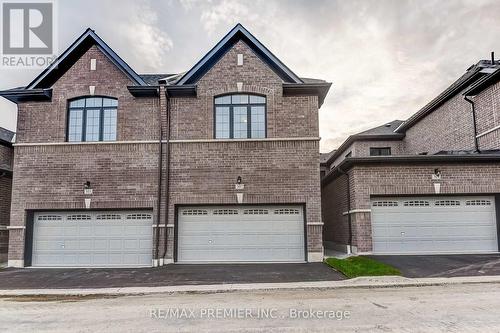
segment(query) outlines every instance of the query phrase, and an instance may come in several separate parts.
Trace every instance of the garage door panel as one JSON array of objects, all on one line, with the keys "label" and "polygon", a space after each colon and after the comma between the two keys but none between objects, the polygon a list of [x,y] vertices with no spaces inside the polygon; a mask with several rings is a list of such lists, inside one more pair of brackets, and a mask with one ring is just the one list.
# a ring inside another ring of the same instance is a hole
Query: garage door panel
[{"label": "garage door panel", "polygon": [[[492,197],[426,197],[420,198],[388,198],[372,200],[372,229],[373,251],[377,253],[433,253],[484,252],[496,252],[498,248],[496,228],[496,220],[494,202]],[[405,202],[427,202],[429,206],[405,206]],[[489,205],[469,205],[471,201],[476,203],[488,201]],[[380,205],[391,201],[391,207],[384,207]]]},{"label": "garage door panel", "polygon": [[[86,212],[80,213],[55,212],[49,213],[35,213],[33,249],[32,261],[34,266],[75,267],[79,266],[90,267],[135,266],[150,266],[152,257],[152,215],[139,212]],[[136,219],[125,219],[130,214],[134,216],[141,214],[150,218]],[[43,220],[46,215],[59,217],[57,220]]]},{"label": "garage door panel", "polygon": [[[179,210],[178,225],[178,262],[240,262],[249,261],[253,262],[264,261],[304,261],[304,223],[301,207],[291,206],[251,206],[225,207],[219,207],[183,208]],[[205,213],[202,215],[191,215],[197,210]],[[277,209],[281,209],[280,214],[274,214]],[[300,212],[300,214],[288,214],[291,212]]]}]

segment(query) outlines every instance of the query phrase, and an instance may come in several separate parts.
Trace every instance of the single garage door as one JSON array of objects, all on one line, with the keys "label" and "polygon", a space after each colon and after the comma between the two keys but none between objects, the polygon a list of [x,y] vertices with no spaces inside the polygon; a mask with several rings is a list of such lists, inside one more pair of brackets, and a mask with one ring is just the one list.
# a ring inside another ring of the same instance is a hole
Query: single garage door
[{"label": "single garage door", "polygon": [[92,212],[83,211],[81,212],[40,212],[34,214],[33,245],[32,265],[40,267],[111,267],[152,266],[152,213],[147,211]]},{"label": "single garage door", "polygon": [[406,198],[384,198],[372,199],[371,205],[373,253],[396,253],[407,254],[430,253],[457,253],[498,252],[497,231],[494,197],[428,197]]},{"label": "single garage door", "polygon": [[304,218],[302,206],[224,206],[222,207],[187,207],[178,209],[178,262],[301,262],[305,262],[304,241]]}]

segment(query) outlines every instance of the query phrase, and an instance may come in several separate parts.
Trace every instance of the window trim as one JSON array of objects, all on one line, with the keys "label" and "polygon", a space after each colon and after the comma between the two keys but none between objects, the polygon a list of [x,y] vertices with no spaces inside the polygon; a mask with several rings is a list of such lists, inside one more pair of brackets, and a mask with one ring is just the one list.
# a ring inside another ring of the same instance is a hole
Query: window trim
[{"label": "window trim", "polygon": [[[70,143],[89,142],[111,142],[118,141],[118,102],[118,98],[109,96],[101,95],[83,95],[67,99],[66,114],[66,130],[65,141]],[[85,140],[86,130],[87,107],[79,108],[75,107],[70,109],[71,102],[82,99],[86,99],[88,98],[100,98],[107,99],[116,100],[117,106],[105,107],[104,106],[98,107],[90,107],[87,109],[94,110],[100,110],[99,119],[99,140],[95,141],[89,141]],[[117,113],[116,138],[115,140],[103,140],[104,128],[104,109],[116,109]],[[80,141],[70,141],[69,138],[70,113],[71,109],[77,109],[82,110],[82,131]]]},{"label": "window trim", "polygon": [[[213,138],[217,140],[230,140],[235,139],[239,140],[252,139],[265,139],[268,137],[267,124],[267,95],[245,92],[239,92],[237,93],[232,93],[217,95],[213,96]],[[252,120],[251,113],[251,106],[264,106],[264,138],[255,138],[251,137],[251,124]],[[234,117],[233,108],[236,107],[247,107],[247,138],[234,138]],[[216,107],[229,107],[229,138],[216,138]],[[265,98],[265,103],[257,103],[237,104],[218,104],[215,103],[216,98],[228,96],[234,96],[237,95],[257,96]]]},{"label": "window trim", "polygon": [[[391,147],[387,147],[387,146],[385,147],[370,147],[369,150],[370,155],[368,156],[392,156],[392,151]],[[385,155],[381,154],[376,155],[372,154],[372,150],[376,150],[388,149],[389,153],[390,154]]]}]

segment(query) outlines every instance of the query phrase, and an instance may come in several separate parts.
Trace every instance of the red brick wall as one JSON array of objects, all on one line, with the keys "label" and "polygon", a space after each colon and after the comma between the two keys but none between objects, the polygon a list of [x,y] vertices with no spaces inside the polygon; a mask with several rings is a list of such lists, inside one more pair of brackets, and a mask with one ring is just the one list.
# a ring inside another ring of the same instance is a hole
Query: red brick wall
[{"label": "red brick wall", "polygon": [[8,246],[8,231],[4,228],[9,225],[10,215],[11,193],[12,184],[12,180],[10,177],[0,176],[0,262],[4,262],[7,258]]},{"label": "red brick wall", "polygon": [[[34,102],[18,104],[18,121],[16,143],[31,143],[64,142],[66,138],[67,113],[68,99],[89,95],[89,86],[95,86],[95,95],[100,95],[118,98],[118,130],[117,141],[140,140],[148,140],[158,138],[157,122],[158,98],[134,98],[127,89],[127,85],[134,83],[121,71],[95,46],[86,53],[53,85],[52,102]],[[93,57],[97,62],[97,71],[90,71],[90,61]]]},{"label": "red brick wall", "polygon": [[[480,134],[490,131],[500,126],[500,81],[484,90],[474,98],[476,110],[476,115],[477,133]],[[478,141],[480,150],[496,149],[500,149],[500,128],[499,128],[487,134],[480,137]]]},{"label": "red brick wall", "polygon": [[12,170],[13,160],[13,148],[0,145],[0,169],[8,170]]},{"label": "red brick wall", "polygon": [[344,215],[343,213],[348,211],[348,183],[347,185],[348,178],[345,174],[338,177],[328,184],[322,187],[321,191],[322,207],[322,218],[324,223],[323,238],[325,242],[333,242],[339,244],[348,244],[349,238],[349,226],[348,215]]},{"label": "red brick wall", "polygon": [[[171,152],[169,224],[174,224],[175,204],[206,203],[236,203],[234,184],[239,174],[246,183],[244,203],[305,203],[308,223],[320,223],[319,160],[318,140],[278,141],[220,142],[172,142]],[[156,208],[158,151],[158,145],[154,143],[100,143],[28,146],[17,146],[14,166],[12,224],[18,226],[25,225],[26,210],[49,209],[80,209],[84,207],[83,183],[90,180],[94,191],[91,208]],[[219,94],[237,92],[237,82],[243,82],[243,92],[264,94],[267,98],[268,134],[269,138],[304,137],[318,137],[318,97],[283,97],[280,78],[263,63],[245,44],[240,42],[198,81],[198,98],[171,98],[171,140],[213,140],[213,97]],[[125,87],[132,83],[122,72],[115,68],[99,50],[93,47],[53,86],[53,102],[19,104],[18,143],[61,143],[65,141],[67,108],[67,99],[88,94],[88,85],[96,85],[96,95],[104,95],[118,98],[118,141],[154,140],[158,138],[158,104],[162,107],[163,125],[166,118],[166,101],[162,94],[160,103],[157,98],[133,98]],[[17,229],[10,232],[9,259],[23,260],[24,231]],[[322,227],[312,224],[308,229],[308,249],[319,254],[322,250]],[[168,258],[172,258],[174,245],[173,228],[168,228]],[[160,223],[165,223],[166,199],[163,195]],[[244,53],[244,66],[236,66],[237,53]],[[97,71],[90,71],[90,58],[97,58]],[[161,176],[166,180],[165,165]],[[164,227],[160,236],[163,240]]]},{"label": "red brick wall", "polygon": [[474,150],[474,138],[473,121],[471,108],[469,103],[464,100],[460,92],[455,96],[446,102],[436,110],[428,115],[406,131],[406,136],[403,141],[404,143],[404,150],[406,154],[416,154],[426,152],[433,154],[442,150]]},{"label": "red brick wall", "polygon": [[[3,262],[7,260],[8,241],[8,231],[4,228],[9,225],[10,217],[11,194],[12,186],[12,179],[10,175],[6,175],[4,176],[0,175],[0,262]],[[12,170],[13,148],[0,145],[0,170]]]},{"label": "red brick wall", "polygon": [[[282,81],[244,42],[240,41],[219,60],[197,83],[197,98],[175,98],[171,99],[172,119],[172,139],[213,139],[214,110],[213,105],[215,95],[238,93],[237,83],[242,81],[243,85],[241,93],[252,93],[265,95],[267,100],[267,133],[269,138],[308,137],[319,137],[318,122],[318,99],[314,96],[298,96],[282,97]],[[243,54],[244,60],[243,66],[237,66],[237,57],[239,53]]]},{"label": "red brick wall", "polygon": [[[471,163],[467,164],[453,163],[440,163],[438,164],[392,164],[362,165],[354,166],[348,171],[351,175],[351,210],[363,210],[370,209],[370,197],[380,195],[413,195],[417,196],[424,195],[435,195],[434,188],[431,178],[435,168],[439,168],[442,174],[441,185],[441,194],[475,194],[500,193],[500,163]],[[323,187],[323,214],[325,218],[325,230],[334,230],[341,235],[346,234],[347,224],[340,218],[338,210],[332,219],[325,217],[329,216],[328,205],[334,205],[339,202],[337,198],[343,196],[345,191],[340,177]],[[353,236],[353,244],[357,246],[359,251],[371,251],[371,225],[369,212],[352,213]],[[342,240],[339,236],[337,239]]]}]

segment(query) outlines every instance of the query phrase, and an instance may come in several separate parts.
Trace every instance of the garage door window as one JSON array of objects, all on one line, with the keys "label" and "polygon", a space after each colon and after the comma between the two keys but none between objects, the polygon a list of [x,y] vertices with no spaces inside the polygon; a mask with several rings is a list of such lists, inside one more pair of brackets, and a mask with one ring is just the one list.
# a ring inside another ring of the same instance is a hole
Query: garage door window
[{"label": "garage door window", "polygon": [[372,206],[377,207],[396,207],[398,206],[398,202],[394,201],[377,201],[373,202]]},{"label": "garage door window", "polygon": [[134,220],[151,219],[152,217],[152,215],[148,214],[129,214],[128,216],[127,214],[127,219],[130,220]]},{"label": "garage door window", "polygon": [[96,218],[98,220],[119,220],[121,219],[121,215],[115,214],[100,214],[102,215],[97,215]]},{"label": "garage door window", "polygon": [[300,211],[297,209],[276,209],[278,210],[274,210],[274,214],[279,215],[296,215],[300,214]]},{"label": "garage door window", "polygon": [[238,211],[237,210],[229,209],[218,209],[220,210],[215,210],[213,211],[213,215],[237,215],[238,213]]},{"label": "garage door window", "polygon": [[79,214],[75,214],[73,215],[69,215],[67,216],[67,220],[90,220],[91,218],[91,216],[89,215]]},{"label": "garage door window", "polygon": [[248,210],[244,210],[244,215],[266,215],[268,214],[268,210],[260,209],[246,209]]},{"label": "garage door window", "polygon": [[62,220],[62,216],[56,215],[40,215],[37,220],[40,221],[58,221]]},{"label": "garage door window", "polygon": [[439,200],[435,202],[435,206],[460,206],[460,201],[454,200]]},{"label": "garage door window", "polygon": [[487,200],[470,200],[466,201],[466,206],[491,206],[491,201]]},{"label": "garage door window", "polygon": [[407,207],[425,207],[429,206],[429,202],[427,201],[418,200],[414,201],[405,201],[403,205]]},{"label": "garage door window", "polygon": [[189,210],[184,210],[182,213],[182,215],[189,216],[202,215],[206,215],[209,213],[205,210],[197,209],[187,209]]}]

